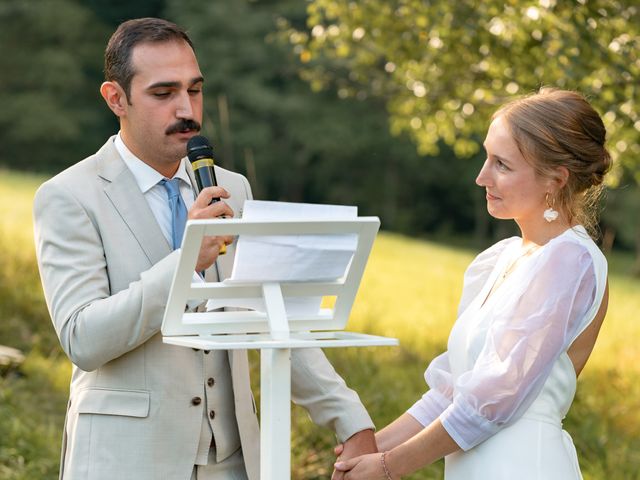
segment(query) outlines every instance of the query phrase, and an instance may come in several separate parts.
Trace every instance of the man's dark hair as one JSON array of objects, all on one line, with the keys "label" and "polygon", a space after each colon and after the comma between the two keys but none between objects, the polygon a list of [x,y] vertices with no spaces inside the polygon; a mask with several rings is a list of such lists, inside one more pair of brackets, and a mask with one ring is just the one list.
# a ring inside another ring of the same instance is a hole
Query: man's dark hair
[{"label": "man's dark hair", "polygon": [[169,21],[157,18],[140,18],[123,22],[112,35],[105,50],[105,64],[104,71],[106,80],[116,82],[122,87],[130,105],[131,82],[135,72],[131,62],[132,53],[135,46],[142,43],[166,42],[180,40],[184,41],[195,51],[192,41],[181,27]]}]

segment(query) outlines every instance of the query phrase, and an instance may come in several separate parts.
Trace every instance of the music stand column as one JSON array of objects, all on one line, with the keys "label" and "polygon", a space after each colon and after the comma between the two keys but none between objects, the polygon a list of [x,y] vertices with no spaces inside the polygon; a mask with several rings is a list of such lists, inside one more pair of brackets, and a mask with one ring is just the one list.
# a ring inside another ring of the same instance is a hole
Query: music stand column
[{"label": "music stand column", "polygon": [[[289,480],[291,476],[290,470],[291,460],[291,350],[287,348],[262,348],[261,353],[261,407],[260,411],[261,421],[261,445],[260,480]],[[279,283],[265,283],[262,288],[272,337],[278,340],[289,340],[289,330],[284,301]]]}]

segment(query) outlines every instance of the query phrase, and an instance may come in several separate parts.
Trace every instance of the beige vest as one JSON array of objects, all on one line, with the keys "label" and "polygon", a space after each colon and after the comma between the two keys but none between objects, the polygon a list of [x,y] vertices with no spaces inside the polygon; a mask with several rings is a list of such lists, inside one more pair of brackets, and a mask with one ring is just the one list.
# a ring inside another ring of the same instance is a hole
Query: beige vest
[{"label": "beige vest", "polygon": [[228,354],[226,350],[201,351],[204,375],[203,384],[203,396],[201,402],[203,406],[203,418],[195,465],[206,465],[210,447],[215,445],[216,461],[221,462],[227,458],[240,448],[240,438],[235,413],[234,398]]},{"label": "beige vest", "polygon": [[[195,464],[205,466],[208,462],[210,448],[215,448],[215,458],[218,463],[229,457],[241,447],[240,436],[236,419],[233,387],[228,354],[227,350],[217,350],[209,351],[205,350],[201,352],[203,364],[203,396],[201,400],[203,407],[203,416]],[[220,282],[220,267],[216,261],[215,268],[210,268],[206,273],[206,280],[210,282]],[[190,170],[193,192],[197,192],[196,183]],[[198,309],[204,309],[201,305]]]}]

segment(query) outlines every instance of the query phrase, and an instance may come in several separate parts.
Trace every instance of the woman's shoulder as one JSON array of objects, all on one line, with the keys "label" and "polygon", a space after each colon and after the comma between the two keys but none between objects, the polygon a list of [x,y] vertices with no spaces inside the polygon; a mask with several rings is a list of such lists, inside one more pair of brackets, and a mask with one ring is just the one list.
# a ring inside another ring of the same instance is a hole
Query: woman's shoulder
[{"label": "woman's shoulder", "polygon": [[581,257],[588,256],[596,268],[604,266],[606,268],[607,261],[605,256],[582,225],[577,225],[568,229],[564,232],[548,242],[544,249],[549,256],[568,255],[574,257]]},{"label": "woman's shoulder", "polygon": [[469,275],[490,271],[495,265],[498,260],[505,250],[521,243],[521,237],[514,236],[499,241],[478,254],[467,268],[466,274]]},{"label": "woman's shoulder", "polygon": [[487,261],[494,261],[507,249],[512,246],[520,244],[523,240],[517,236],[513,236],[499,241],[481,252],[476,256],[472,264],[478,262],[483,263]]},{"label": "woman's shoulder", "polygon": [[556,280],[565,283],[578,279],[593,278],[598,292],[602,292],[605,287],[608,273],[608,265],[604,255],[582,226],[574,226],[552,239],[535,253],[530,259],[529,266],[526,270],[526,274],[530,280],[534,278],[545,278],[547,283],[552,283]]}]

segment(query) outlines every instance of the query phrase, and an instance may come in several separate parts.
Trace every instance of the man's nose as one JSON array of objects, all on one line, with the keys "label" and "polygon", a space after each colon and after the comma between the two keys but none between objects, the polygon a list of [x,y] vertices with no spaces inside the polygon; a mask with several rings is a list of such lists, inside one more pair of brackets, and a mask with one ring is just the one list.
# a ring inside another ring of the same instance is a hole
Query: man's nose
[{"label": "man's nose", "polygon": [[187,92],[185,92],[178,97],[176,108],[176,117],[184,119],[191,119],[193,116],[193,109],[190,97]]}]

